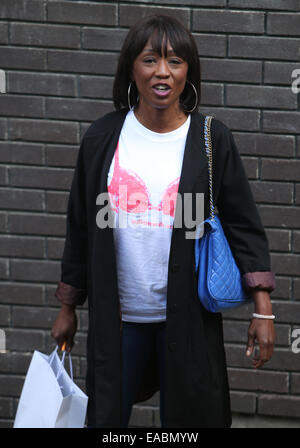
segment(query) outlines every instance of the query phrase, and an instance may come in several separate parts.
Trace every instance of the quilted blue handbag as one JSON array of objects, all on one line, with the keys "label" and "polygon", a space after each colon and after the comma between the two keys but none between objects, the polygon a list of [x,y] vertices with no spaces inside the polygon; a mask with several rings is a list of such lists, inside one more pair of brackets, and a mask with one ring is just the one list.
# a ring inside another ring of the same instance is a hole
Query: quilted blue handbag
[{"label": "quilted blue handbag", "polygon": [[210,217],[203,222],[204,228],[204,233],[202,237],[195,240],[195,266],[197,277],[197,281],[198,297],[203,306],[210,312],[217,312],[238,306],[243,304],[250,300],[250,296],[246,294],[243,288],[240,271],[236,263],[225,235],[219,217],[214,212],[212,188],[212,147],[210,130],[211,116],[205,117],[205,125],[204,134],[206,151],[208,158],[209,179],[210,201]]}]

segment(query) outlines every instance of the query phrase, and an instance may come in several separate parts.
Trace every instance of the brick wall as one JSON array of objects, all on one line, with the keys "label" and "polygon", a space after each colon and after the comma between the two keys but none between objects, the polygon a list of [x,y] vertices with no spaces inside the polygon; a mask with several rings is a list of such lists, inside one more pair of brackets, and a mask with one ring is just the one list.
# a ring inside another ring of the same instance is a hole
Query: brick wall
[{"label": "brick wall", "polygon": [[[129,27],[144,15],[159,11],[177,16],[195,35],[201,59],[203,84],[202,112],[213,114],[232,130],[242,156],[270,243],[273,270],[277,275],[277,290],[272,294],[274,312],[276,316],[277,346],[272,360],[261,371],[254,371],[248,358],[244,356],[251,307],[224,313],[224,330],[233,412],[255,416],[300,417],[300,355],[291,351],[292,330],[300,327],[300,129],[299,95],[291,92],[291,72],[300,68],[300,17],[298,0],[173,0],[106,2],[39,0],[0,0],[0,68],[6,72],[6,94],[0,94],[0,326],[5,331],[7,352],[0,355],[0,427],[11,426],[27,368],[34,349],[49,353],[55,345],[49,332],[59,308],[54,293],[60,274],[60,261],[64,242],[67,199],[80,140],[91,121],[112,110],[111,89],[120,47]],[[79,385],[84,388],[87,305],[78,309],[79,327],[73,352],[75,377]],[[152,400],[133,409],[132,424],[146,426],[159,426],[158,399],[158,394]]]}]

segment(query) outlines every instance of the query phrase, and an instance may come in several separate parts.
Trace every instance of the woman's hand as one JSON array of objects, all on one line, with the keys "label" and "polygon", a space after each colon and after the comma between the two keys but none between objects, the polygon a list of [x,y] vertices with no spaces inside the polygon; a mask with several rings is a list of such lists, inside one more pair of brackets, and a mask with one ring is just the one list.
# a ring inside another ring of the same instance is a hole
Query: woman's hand
[{"label": "woman's hand", "polygon": [[[254,368],[259,368],[270,359],[273,353],[275,340],[274,320],[253,318],[248,330],[248,341],[247,345],[246,356],[251,356],[253,352],[255,341],[257,341],[259,348],[259,353],[254,355],[252,362]],[[259,314],[270,315],[272,314],[272,305],[270,299],[269,293],[264,291],[254,291],[253,296],[255,304],[255,312]]]},{"label": "woman's hand", "polygon": [[51,335],[56,341],[60,348],[61,349],[65,341],[66,343],[66,351],[70,352],[74,344],[74,336],[76,332],[77,328],[77,317],[75,311],[75,307],[70,305],[62,304],[61,309],[52,327]]}]

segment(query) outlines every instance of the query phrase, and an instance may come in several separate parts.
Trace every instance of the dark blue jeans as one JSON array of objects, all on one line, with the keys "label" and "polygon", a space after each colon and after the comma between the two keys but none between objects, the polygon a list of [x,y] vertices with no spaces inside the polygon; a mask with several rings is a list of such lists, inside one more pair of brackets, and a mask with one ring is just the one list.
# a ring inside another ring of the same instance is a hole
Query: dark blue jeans
[{"label": "dark blue jeans", "polygon": [[122,336],[121,340],[122,346],[122,418],[121,427],[127,428],[130,417],[134,398],[141,382],[142,376],[153,349],[156,354],[159,368],[160,386],[160,412],[161,426],[164,426],[163,418],[165,383],[165,351],[166,343],[165,339],[166,335],[165,330],[166,322],[142,323],[128,322],[122,321]]}]

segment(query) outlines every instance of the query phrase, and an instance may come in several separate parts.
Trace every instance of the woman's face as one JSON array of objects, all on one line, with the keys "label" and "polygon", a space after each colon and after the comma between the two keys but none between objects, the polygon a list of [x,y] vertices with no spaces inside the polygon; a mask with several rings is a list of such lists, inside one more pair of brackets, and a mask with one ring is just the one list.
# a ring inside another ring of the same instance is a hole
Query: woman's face
[{"label": "woman's face", "polygon": [[172,107],[179,107],[179,98],[185,86],[187,77],[188,67],[188,63],[183,59],[175,54],[168,40],[167,47],[167,54],[160,55],[153,50],[149,39],[144,48],[134,61],[132,77],[136,84],[140,99],[140,104],[146,103],[152,107],[160,109]]}]

